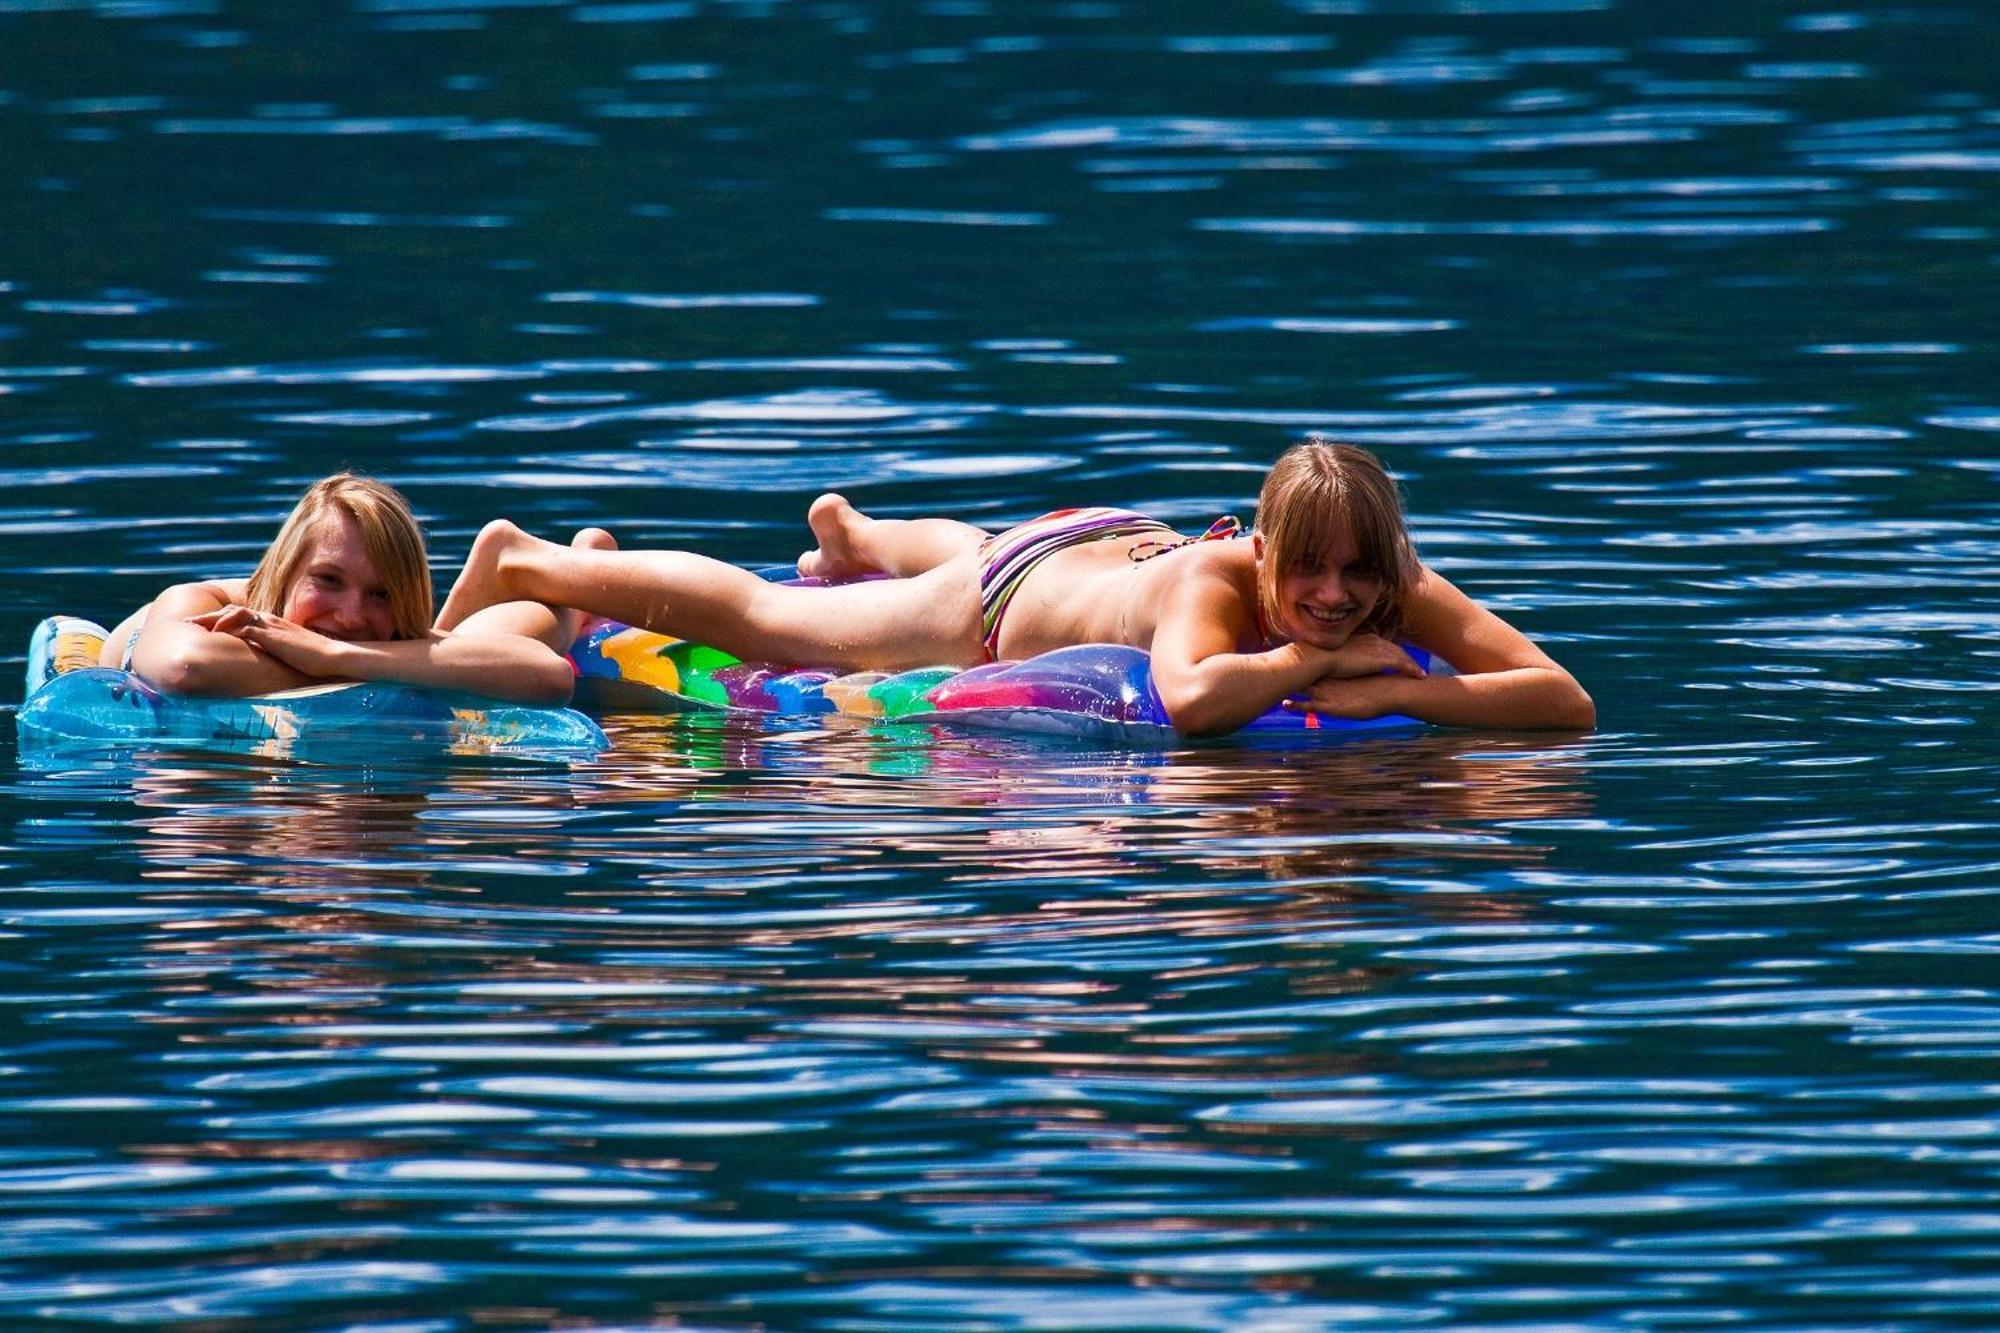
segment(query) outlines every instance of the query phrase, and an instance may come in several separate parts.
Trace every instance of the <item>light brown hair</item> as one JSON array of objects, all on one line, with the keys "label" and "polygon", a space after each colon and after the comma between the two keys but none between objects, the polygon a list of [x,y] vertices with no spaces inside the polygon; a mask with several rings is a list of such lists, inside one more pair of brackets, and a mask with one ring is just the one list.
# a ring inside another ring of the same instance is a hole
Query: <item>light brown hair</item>
[{"label": "light brown hair", "polygon": [[1361,562],[1382,578],[1382,594],[1358,629],[1392,637],[1400,627],[1404,597],[1422,569],[1407,528],[1400,489],[1377,458],[1364,449],[1313,435],[1291,447],[1275,462],[1260,491],[1255,528],[1265,544],[1258,574],[1260,612],[1266,625],[1279,604],[1279,579],[1288,572],[1319,570],[1329,562],[1336,539],[1344,528],[1352,537]]},{"label": "light brown hair", "polygon": [[389,599],[394,639],[424,638],[433,622],[433,594],[424,539],[406,499],[392,486],[344,471],[313,484],[295,506],[249,579],[244,602],[252,609],[278,615],[308,553],[319,525],[338,511],[353,520]]}]

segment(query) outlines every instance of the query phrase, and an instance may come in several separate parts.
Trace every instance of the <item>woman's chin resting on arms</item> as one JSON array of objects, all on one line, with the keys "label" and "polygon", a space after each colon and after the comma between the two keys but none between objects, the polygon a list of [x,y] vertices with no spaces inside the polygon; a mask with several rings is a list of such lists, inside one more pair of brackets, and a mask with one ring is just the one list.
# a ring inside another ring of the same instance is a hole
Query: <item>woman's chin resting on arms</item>
[{"label": "woman's chin resting on arms", "polygon": [[[1153,681],[1176,730],[1189,736],[1228,733],[1278,705],[1349,719],[1400,714],[1439,724],[1500,729],[1587,729],[1595,723],[1595,708],[1581,684],[1523,634],[1421,562],[1407,531],[1399,490],[1376,458],[1359,448],[1311,438],[1284,453],[1265,480],[1249,540],[1228,540],[1234,521],[1219,523],[1203,538],[1181,538],[1166,525],[1123,509],[1062,509],[995,534],[949,518],[874,519],[833,494],[816,500],[806,517],[819,546],[800,559],[800,572],[842,579],[877,573],[889,577],[817,587],[785,586],[690,551],[617,551],[607,541],[557,546],[498,519],[477,538],[438,623],[467,626],[494,605],[530,598],[710,645],[745,660],[863,670],[1019,660],[1071,645],[1117,642],[1149,651]],[[1395,641],[1412,643],[1451,664],[1457,674],[1427,675]]]},{"label": "woman's chin resting on arms", "polygon": [[568,701],[574,674],[560,652],[575,632],[577,616],[535,603],[511,602],[490,606],[448,633],[433,628],[430,575],[422,535],[404,497],[381,482],[341,473],[315,484],[298,503],[250,578],[175,584],[118,626],[106,641],[101,665],[128,669],[164,692],[193,696],[238,697],[331,682],[379,681],[467,692],[515,702],[550,706]]}]

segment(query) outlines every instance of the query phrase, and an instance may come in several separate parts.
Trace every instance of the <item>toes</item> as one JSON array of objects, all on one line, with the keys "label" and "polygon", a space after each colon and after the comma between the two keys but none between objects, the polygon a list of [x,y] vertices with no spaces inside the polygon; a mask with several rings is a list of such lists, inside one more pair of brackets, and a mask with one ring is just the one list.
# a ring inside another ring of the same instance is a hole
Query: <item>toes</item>
[{"label": "toes", "polygon": [[809,507],[807,517],[808,525],[823,548],[831,542],[845,542],[847,529],[856,512],[846,498],[838,493],[828,492],[815,499]]}]

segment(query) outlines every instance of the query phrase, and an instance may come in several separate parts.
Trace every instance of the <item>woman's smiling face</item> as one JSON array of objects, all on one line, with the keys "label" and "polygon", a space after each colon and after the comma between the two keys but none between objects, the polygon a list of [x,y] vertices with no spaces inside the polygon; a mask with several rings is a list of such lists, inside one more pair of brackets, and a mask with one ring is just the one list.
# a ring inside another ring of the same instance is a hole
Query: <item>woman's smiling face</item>
[{"label": "woman's smiling face", "polygon": [[[1383,575],[1364,560],[1351,536],[1344,534],[1331,544],[1324,562],[1316,568],[1285,570],[1277,579],[1277,605],[1269,609],[1271,631],[1282,638],[1316,648],[1331,649],[1343,646],[1365,620],[1376,610],[1386,584]],[[1260,541],[1255,551],[1260,560],[1265,557]]]},{"label": "woman's smiling face", "polygon": [[389,594],[370,556],[358,524],[347,514],[335,508],[320,517],[279,610],[284,618],[333,639],[345,641],[384,641],[394,638],[394,621]]}]

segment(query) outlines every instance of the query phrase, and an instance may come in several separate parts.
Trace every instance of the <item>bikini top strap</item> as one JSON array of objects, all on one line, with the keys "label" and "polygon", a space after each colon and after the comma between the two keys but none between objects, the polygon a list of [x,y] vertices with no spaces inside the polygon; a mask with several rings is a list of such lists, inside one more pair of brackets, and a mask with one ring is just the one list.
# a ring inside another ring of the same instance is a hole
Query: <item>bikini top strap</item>
[{"label": "bikini top strap", "polygon": [[1169,551],[1200,542],[1233,538],[1242,535],[1245,530],[1234,515],[1226,515],[1215,520],[1201,535],[1193,537],[1175,537],[1167,539],[1149,539],[1138,542],[1128,549],[1128,558],[1136,563],[1162,555]]},{"label": "bikini top strap", "polygon": [[1234,538],[1244,534],[1244,530],[1236,515],[1226,515],[1216,519],[1195,541],[1220,540]]},{"label": "bikini top strap", "polygon": [[1252,609],[1256,633],[1259,641],[1267,651],[1282,646],[1284,641],[1274,639],[1267,625],[1262,604],[1261,595],[1254,595],[1252,601]]}]

